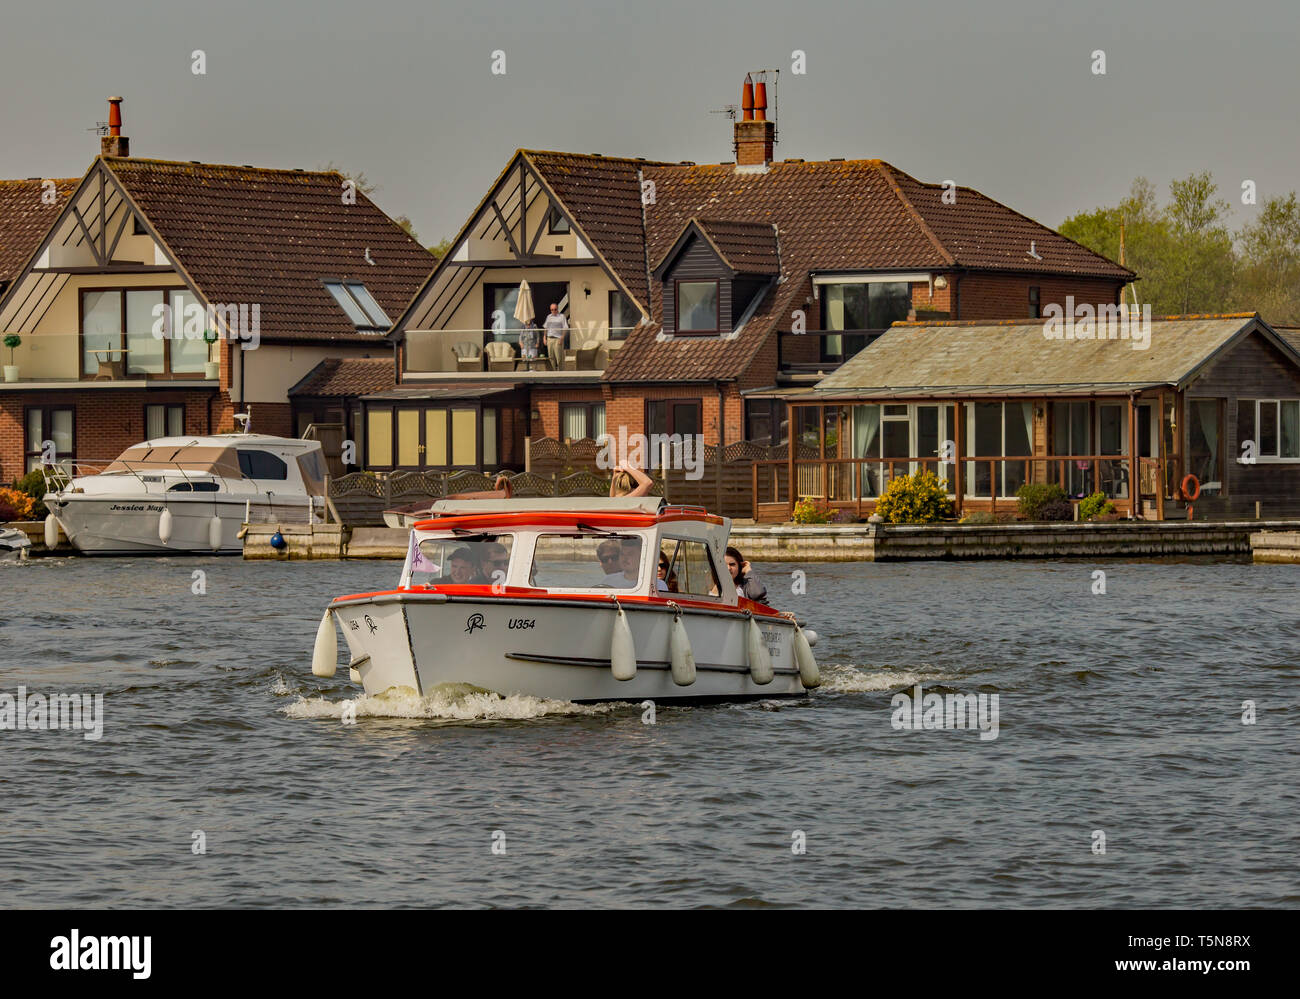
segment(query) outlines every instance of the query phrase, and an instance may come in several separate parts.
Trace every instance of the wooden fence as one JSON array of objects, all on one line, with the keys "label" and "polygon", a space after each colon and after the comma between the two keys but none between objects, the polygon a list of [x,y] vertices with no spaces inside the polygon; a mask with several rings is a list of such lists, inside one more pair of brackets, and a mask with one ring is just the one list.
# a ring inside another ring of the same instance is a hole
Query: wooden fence
[{"label": "wooden fence", "polygon": [[[754,515],[754,462],[786,460],[786,445],[769,446],[748,442],[735,442],[724,447],[705,446],[702,462],[692,462],[694,469],[671,467],[665,477],[660,470],[651,471],[655,484],[651,495],[665,496],[670,502],[698,505],[731,518],[748,518]],[[384,510],[436,500],[451,494],[491,489],[496,476],[472,471],[430,471],[416,472],[374,473],[358,472],[331,479],[330,494],[342,520],[349,526],[382,526]],[[530,441],[529,472],[503,473],[510,479],[516,496],[608,496],[610,476],[598,463],[600,445],[590,438],[566,442],[547,437]],[[797,448],[797,457],[816,457],[816,447],[805,456],[805,447]]]}]

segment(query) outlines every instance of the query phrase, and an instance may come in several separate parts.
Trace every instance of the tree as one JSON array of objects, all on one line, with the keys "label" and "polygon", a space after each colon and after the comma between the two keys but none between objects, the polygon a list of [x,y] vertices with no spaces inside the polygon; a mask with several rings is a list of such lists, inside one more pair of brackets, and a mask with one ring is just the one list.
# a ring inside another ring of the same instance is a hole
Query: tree
[{"label": "tree", "polygon": [[1167,263],[1178,314],[1221,311],[1231,307],[1235,261],[1231,236],[1224,222],[1229,207],[1226,201],[1215,197],[1217,186],[1207,171],[1171,183],[1171,201],[1166,210],[1173,234],[1172,253]]},{"label": "tree", "polygon": [[402,215],[392,218],[414,241],[419,242],[419,236],[408,216]]},{"label": "tree", "polygon": [[368,197],[378,189],[376,184],[370,181],[363,171],[351,172],[329,161],[320,169],[324,172],[336,172],[340,174],[346,179],[353,181],[355,187],[358,192]]},{"label": "tree", "polygon": [[1136,297],[1141,304],[1150,304],[1154,315],[1228,311],[1239,307],[1239,291],[1233,283],[1239,265],[1232,238],[1225,224],[1229,204],[1217,197],[1217,187],[1208,171],[1170,183],[1171,199],[1164,207],[1159,204],[1154,184],[1141,176],[1135,180],[1127,197],[1114,208],[1100,208],[1069,217],[1059,229],[1065,235],[1111,259],[1118,259],[1121,224],[1124,232],[1124,264],[1137,273]]},{"label": "tree", "polygon": [[439,260],[449,252],[452,244],[450,239],[445,238],[438,243],[428,246],[427,249]]},{"label": "tree", "polygon": [[1238,288],[1244,307],[1259,311],[1267,321],[1287,325],[1300,324],[1300,203],[1294,191],[1286,196],[1267,199],[1261,207],[1257,218],[1242,228],[1237,237],[1241,249]]}]

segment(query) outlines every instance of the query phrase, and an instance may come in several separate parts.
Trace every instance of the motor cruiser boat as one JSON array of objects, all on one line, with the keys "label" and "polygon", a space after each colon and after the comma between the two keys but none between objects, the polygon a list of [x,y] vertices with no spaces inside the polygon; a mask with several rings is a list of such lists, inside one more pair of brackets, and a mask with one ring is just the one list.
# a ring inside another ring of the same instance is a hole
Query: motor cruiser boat
[{"label": "motor cruiser boat", "polygon": [[70,543],[81,553],[107,555],[241,553],[241,525],[251,522],[309,523],[323,521],[325,464],[320,442],[248,433],[205,436],[165,437],[136,444],[95,474],[76,474],[80,467],[46,466],[47,536],[56,534],[60,523]]},{"label": "motor cruiser boat", "polygon": [[26,556],[31,543],[26,533],[21,530],[12,528],[0,528],[0,561],[17,560]]},{"label": "motor cruiser boat", "polygon": [[696,507],[668,506],[660,497],[440,500],[412,530],[407,557],[395,589],[336,597],[321,618],[313,658],[313,672],[332,677],[338,662],[336,627],[341,627],[350,655],[350,677],[370,695],[401,687],[423,697],[442,684],[468,684],[504,695],[523,694],[573,701],[632,700],[728,700],[801,696],[821,681],[811,647],[817,639],[788,615],[740,596],[725,570],[724,555],[731,521]]}]

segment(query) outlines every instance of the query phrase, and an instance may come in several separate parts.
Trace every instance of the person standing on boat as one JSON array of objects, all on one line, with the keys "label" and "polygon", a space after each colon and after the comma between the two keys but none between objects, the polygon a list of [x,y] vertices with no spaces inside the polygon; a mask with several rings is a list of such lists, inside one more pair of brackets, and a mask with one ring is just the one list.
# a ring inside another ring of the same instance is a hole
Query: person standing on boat
[{"label": "person standing on boat", "polygon": [[751,565],[735,547],[728,547],[725,552],[726,566],[736,588],[737,595],[757,602],[766,604],[767,591],[765,586],[753,571]]},{"label": "person standing on boat", "polygon": [[566,317],[559,310],[558,303],[551,303],[550,312],[543,324],[545,332],[548,353],[554,370],[558,371],[563,369],[565,335],[569,328]]},{"label": "person standing on boat", "polygon": [[639,497],[649,495],[654,484],[653,480],[644,472],[627,462],[619,462],[611,478],[609,497],[613,498],[620,497]]}]

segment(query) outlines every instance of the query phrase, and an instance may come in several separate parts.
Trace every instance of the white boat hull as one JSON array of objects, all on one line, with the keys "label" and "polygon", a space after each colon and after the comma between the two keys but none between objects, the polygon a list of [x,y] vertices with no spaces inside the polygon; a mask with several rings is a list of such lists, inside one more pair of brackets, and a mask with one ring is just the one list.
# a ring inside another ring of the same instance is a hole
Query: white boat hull
[{"label": "white boat hull", "polygon": [[424,696],[443,683],[469,684],[505,695],[520,694],[571,701],[632,700],[672,701],[791,697],[805,694],[793,655],[793,623],[783,618],[756,617],[775,673],[768,684],[755,683],[748,669],[747,637],[750,619],[742,613],[722,611],[684,611],[682,616],[696,664],[696,679],[691,685],[677,685],[670,666],[670,631],[675,615],[661,603],[623,601],[637,660],[636,674],[629,680],[616,680],[611,669],[611,641],[616,618],[614,601],[513,597],[490,598],[405,592],[338,599],[330,605],[351,653],[352,664],[367,694],[378,694],[390,688],[408,688]]},{"label": "white boat hull", "polygon": [[[237,536],[247,516],[245,499],[233,496],[226,498],[205,495],[169,497],[165,505],[156,497],[95,496],[72,494],[54,512],[73,547],[84,554],[111,555],[241,554],[243,541]],[[253,503],[248,511],[253,521],[272,521],[277,514],[286,518],[286,523],[301,523],[306,517],[306,505]],[[221,520],[220,546],[214,550],[210,540],[210,522],[215,513]],[[171,511],[171,531],[168,541],[161,540],[160,521],[164,508]]]}]

